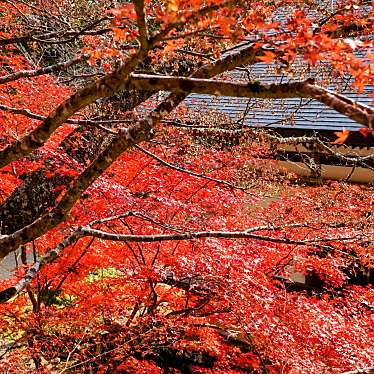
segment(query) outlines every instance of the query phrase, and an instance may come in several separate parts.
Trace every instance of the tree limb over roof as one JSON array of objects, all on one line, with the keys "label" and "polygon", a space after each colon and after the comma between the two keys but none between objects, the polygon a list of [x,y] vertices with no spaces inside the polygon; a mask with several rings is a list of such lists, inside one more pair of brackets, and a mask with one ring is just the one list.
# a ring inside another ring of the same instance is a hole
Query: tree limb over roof
[{"label": "tree limb over roof", "polygon": [[164,90],[180,93],[192,93],[209,94],[217,96],[276,99],[283,98],[312,98],[321,102],[352,119],[361,124],[370,128],[374,128],[374,109],[366,105],[360,103],[315,84],[313,80],[308,79],[302,82],[295,82],[279,84],[262,84],[258,82],[249,82],[248,84],[234,83],[230,81],[218,81],[210,79],[201,79],[180,77],[138,74],[131,74],[130,85],[137,89]]}]

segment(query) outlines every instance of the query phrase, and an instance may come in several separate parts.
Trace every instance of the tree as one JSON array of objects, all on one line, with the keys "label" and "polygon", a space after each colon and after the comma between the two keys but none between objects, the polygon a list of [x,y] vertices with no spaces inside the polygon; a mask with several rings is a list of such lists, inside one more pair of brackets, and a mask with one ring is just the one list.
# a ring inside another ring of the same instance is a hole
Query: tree
[{"label": "tree", "polygon": [[[0,44],[2,50],[1,101],[2,148],[0,155],[2,196],[0,250],[2,258],[20,249],[22,262],[13,278],[2,281],[2,338],[8,345],[3,354],[3,370],[27,373],[27,356],[38,370],[117,372],[205,371],[226,372],[339,372],[369,366],[373,351],[372,305],[372,248],[371,188],[334,183],[318,187],[293,186],[290,180],[276,172],[268,157],[272,151],[261,142],[278,140],[268,134],[209,123],[209,119],[189,113],[180,105],[190,92],[257,98],[307,97],[318,100],[370,129],[373,125],[373,109],[307,79],[281,84],[265,85],[256,81],[234,82],[224,75],[232,69],[261,62],[274,63],[285,73],[292,74],[297,60],[319,69],[319,61],[328,61],[331,78],[350,75],[359,94],[372,80],[371,3],[351,0],[334,6],[312,1],[148,1],[136,0],[119,5],[108,2],[67,2],[60,0],[46,6],[43,2],[10,1],[0,7],[3,16]],[[292,282],[288,276],[297,270],[306,274],[306,283]],[[241,134],[237,145],[230,142],[232,133]],[[185,125],[186,116],[192,115],[195,126]]]}]

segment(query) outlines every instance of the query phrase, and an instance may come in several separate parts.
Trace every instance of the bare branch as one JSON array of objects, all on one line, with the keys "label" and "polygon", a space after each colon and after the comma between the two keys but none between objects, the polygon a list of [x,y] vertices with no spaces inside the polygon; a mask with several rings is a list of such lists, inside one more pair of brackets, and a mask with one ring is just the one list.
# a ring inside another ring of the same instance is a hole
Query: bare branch
[{"label": "bare branch", "polygon": [[[84,125],[88,125],[93,126],[106,125],[116,123],[128,123],[133,122],[133,119],[109,120],[82,119],[68,119],[64,122],[69,124]],[[4,105],[0,104],[0,110],[7,111],[16,114],[22,115],[32,119],[40,120],[44,120],[48,117],[34,113],[27,109],[21,108],[11,107]],[[103,129],[103,130],[111,132],[118,135],[118,132],[114,132],[111,130],[104,127],[99,127]]]},{"label": "bare branch", "polygon": [[[298,245],[315,246],[316,243],[324,242],[343,241],[348,241],[357,239],[362,237],[358,235],[347,237],[320,238],[300,240],[296,240],[285,238],[276,238],[268,236],[253,234],[254,229],[250,229],[242,231],[210,231],[194,232],[176,233],[174,234],[136,235],[118,234],[110,233],[100,230],[83,227],[81,230],[85,236],[93,236],[105,240],[134,242],[146,242],[144,243],[154,242],[189,240],[205,238],[236,239],[252,239],[276,243]],[[328,249],[332,249],[329,246]]]},{"label": "bare branch", "polygon": [[60,44],[72,42],[76,37],[84,35],[101,35],[113,31],[112,28],[104,28],[96,30],[92,30],[94,27],[103,22],[111,19],[110,17],[106,16],[91,23],[82,29],[77,31],[73,30],[52,32],[40,34],[32,34],[17,36],[9,38],[0,38],[0,47],[13,44],[32,42],[36,41],[40,43],[53,44]]},{"label": "bare branch", "polygon": [[333,148],[320,139],[318,136],[311,136],[289,137],[284,138],[268,133],[263,134],[264,137],[274,141],[279,144],[299,144],[312,143],[322,150],[338,158],[343,161],[351,163],[359,163],[363,164],[368,161],[374,160],[374,154],[364,155],[366,156],[360,156],[343,154]]},{"label": "bare branch", "polygon": [[[119,133],[102,125],[105,124],[112,124],[114,121],[109,120],[105,121],[88,120],[68,119],[64,122],[69,124],[84,125],[89,125],[97,127],[109,133],[115,135]],[[8,111],[13,113],[23,115],[29,118],[39,120],[45,120],[47,117],[39,115],[34,113],[27,109],[21,109],[7,106],[0,104],[0,110]],[[131,120],[124,120],[120,122],[128,122]]]},{"label": "bare branch", "polygon": [[83,61],[88,60],[89,56],[83,55],[76,58],[60,63],[35,70],[26,70],[11,74],[9,74],[4,76],[0,76],[0,85],[8,82],[17,80],[21,78],[29,77],[33,77],[47,74],[59,71],[64,70]]},{"label": "bare branch", "polygon": [[11,107],[4,105],[0,104],[0,110],[11,112],[14,114],[19,114],[27,117],[33,119],[39,120],[43,120],[47,117],[42,116],[32,112],[29,110],[28,109]]},{"label": "bare branch", "polygon": [[303,89],[306,82],[298,82],[278,84],[262,84],[258,82],[250,82],[246,84],[228,81],[198,78],[183,77],[141,74],[131,74],[130,86],[136,88],[143,87],[143,89],[163,90],[170,91],[177,93],[192,93],[209,94],[217,96],[243,97],[254,98],[270,98],[272,99],[281,98],[304,97]]},{"label": "bare branch", "polygon": [[142,213],[134,211],[130,211],[125,213],[93,221],[87,226],[91,227],[100,224],[115,220],[120,220],[124,218],[131,217],[137,218],[143,220],[148,221],[160,227],[173,231],[178,232],[182,232],[174,226],[164,223],[158,221]]},{"label": "bare branch", "polygon": [[349,98],[326,89],[317,85],[311,84],[310,82],[306,82],[304,89],[305,93],[309,97],[319,101],[323,103],[327,106],[341,113],[355,121],[361,124],[370,128],[374,128],[374,109],[361,103],[355,101]]}]

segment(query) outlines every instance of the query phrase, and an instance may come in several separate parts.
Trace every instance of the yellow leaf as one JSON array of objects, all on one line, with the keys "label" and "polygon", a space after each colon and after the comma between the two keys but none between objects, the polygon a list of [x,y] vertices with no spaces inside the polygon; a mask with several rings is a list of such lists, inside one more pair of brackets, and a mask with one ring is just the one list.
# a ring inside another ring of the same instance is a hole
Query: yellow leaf
[{"label": "yellow leaf", "polygon": [[178,11],[179,8],[176,0],[170,0],[169,2],[168,0],[167,7],[167,11],[170,12],[174,12]]}]

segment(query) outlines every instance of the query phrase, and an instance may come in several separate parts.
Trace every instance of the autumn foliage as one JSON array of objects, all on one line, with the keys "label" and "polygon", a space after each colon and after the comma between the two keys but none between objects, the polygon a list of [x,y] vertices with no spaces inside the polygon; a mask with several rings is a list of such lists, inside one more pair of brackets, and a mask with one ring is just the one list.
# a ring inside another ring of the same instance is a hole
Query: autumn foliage
[{"label": "autumn foliage", "polygon": [[[324,87],[348,75],[358,96],[373,82],[371,3],[355,0],[341,2],[299,1],[134,0],[130,2],[84,1],[10,1],[0,4],[0,163],[0,240],[1,258],[19,253],[15,270],[0,280],[0,371],[7,373],[337,373],[374,366],[373,273],[373,188],[335,181],[310,186],[277,167],[272,143],[266,133],[226,123],[218,114],[207,115],[187,109],[182,102],[190,92],[201,92],[201,79],[228,81],[231,69],[260,62],[273,63],[286,75],[294,76],[300,58],[306,69],[319,69],[321,61],[329,63],[331,81],[317,82],[298,77],[301,84],[271,88],[276,93],[317,99],[361,124],[364,136],[372,136],[373,110]],[[247,96],[265,99],[270,88],[249,81]],[[350,132],[342,128],[335,143],[344,143]],[[176,89],[166,78],[187,78]]]}]

